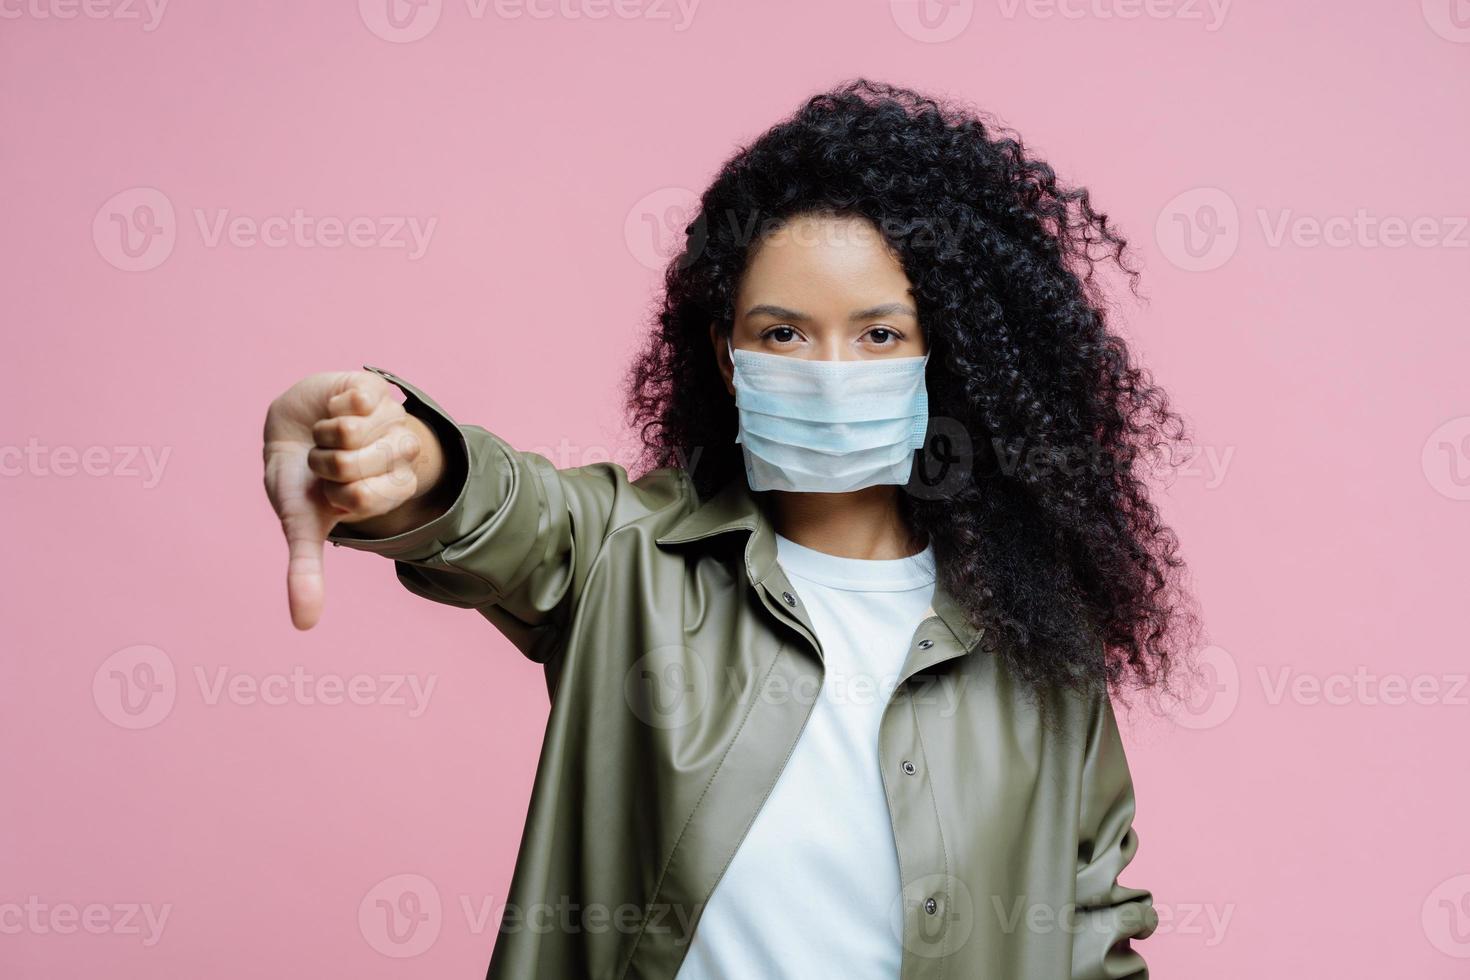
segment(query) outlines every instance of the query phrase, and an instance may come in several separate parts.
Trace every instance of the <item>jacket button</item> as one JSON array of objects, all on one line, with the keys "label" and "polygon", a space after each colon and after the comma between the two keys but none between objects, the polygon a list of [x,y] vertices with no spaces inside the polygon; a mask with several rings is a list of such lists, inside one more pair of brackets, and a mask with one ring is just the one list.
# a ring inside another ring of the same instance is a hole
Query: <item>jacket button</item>
[{"label": "jacket button", "polygon": [[912,761],[905,760],[902,764],[902,769],[905,774],[910,775],[914,775],[918,769]]},{"label": "jacket button", "polygon": [[919,641],[917,645],[920,649],[929,649],[933,644],[932,639],[925,638]]},{"label": "jacket button", "polygon": [[931,915],[936,914],[938,907],[937,901],[932,897],[925,900],[924,907],[926,913]]},{"label": "jacket button", "polygon": [[788,591],[784,591],[782,595],[783,600],[790,606],[794,607],[798,603],[794,595]]}]

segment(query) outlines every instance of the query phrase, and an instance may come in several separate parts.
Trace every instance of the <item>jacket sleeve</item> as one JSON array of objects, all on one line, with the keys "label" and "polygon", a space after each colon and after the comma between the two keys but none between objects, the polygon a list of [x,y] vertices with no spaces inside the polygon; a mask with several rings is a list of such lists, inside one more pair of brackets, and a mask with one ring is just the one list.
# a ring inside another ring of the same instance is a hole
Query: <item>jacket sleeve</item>
[{"label": "jacket sleeve", "polygon": [[1136,853],[1138,838],[1132,827],[1135,808],[1133,785],[1109,694],[1104,690],[1094,697],[1088,745],[1083,766],[1076,891],[1077,915],[1073,937],[1072,980],[1146,980],[1149,971],[1141,954],[1132,947],[1132,940],[1146,938],[1157,928],[1158,920],[1150,891],[1122,886],[1117,879]]},{"label": "jacket sleeve", "polygon": [[604,539],[613,529],[661,508],[681,505],[693,487],[680,469],[660,469],[632,482],[622,466],[607,461],[559,470],[543,455],[516,450],[499,437],[479,426],[458,424],[424,392],[388,371],[365,365],[406,393],[405,410],[424,421],[437,435],[446,452],[446,480],[456,481],[459,491],[448,511],[423,525],[390,537],[368,539],[339,524],[328,537],[334,544],[393,558],[398,579],[411,592],[439,603],[478,610],[532,660],[544,664],[556,648],[559,631],[576,602]]}]

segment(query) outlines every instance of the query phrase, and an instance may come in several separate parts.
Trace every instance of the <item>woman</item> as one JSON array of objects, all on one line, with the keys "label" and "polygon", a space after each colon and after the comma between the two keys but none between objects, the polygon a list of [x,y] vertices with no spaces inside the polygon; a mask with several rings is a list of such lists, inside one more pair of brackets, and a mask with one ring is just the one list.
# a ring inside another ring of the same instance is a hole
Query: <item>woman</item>
[{"label": "woman", "polygon": [[459,424],[413,384],[381,370],[310,376],[273,402],[266,422],[266,482],[289,541],[292,620],[308,629],[320,615],[322,541],[392,557],[402,584],[426,598],[479,611],[545,672],[553,704],[519,858],[488,974],[493,978],[1087,978],[1147,976],[1132,942],[1157,926],[1150,893],[1117,881],[1135,851],[1134,795],[1108,692],[1161,683],[1191,629],[1173,534],[1161,523],[1132,464],[1184,433],[1179,419],[1107,325],[1091,281],[1096,250],[1123,263],[1124,244],[1083,190],[1060,187],[1051,168],[974,115],[887,85],[859,81],[817,96],[728,162],[704,194],[685,249],[670,265],[658,325],[629,375],[629,409],[648,450],[639,478],[610,462],[560,469],[477,426]]}]

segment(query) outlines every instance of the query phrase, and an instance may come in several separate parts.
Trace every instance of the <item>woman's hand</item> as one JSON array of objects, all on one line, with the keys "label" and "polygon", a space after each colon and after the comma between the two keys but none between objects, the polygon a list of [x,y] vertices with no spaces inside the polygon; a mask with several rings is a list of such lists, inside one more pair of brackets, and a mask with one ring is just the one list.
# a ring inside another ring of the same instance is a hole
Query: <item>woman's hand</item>
[{"label": "woman's hand", "polygon": [[387,537],[417,526],[436,516],[436,507],[423,499],[437,486],[444,472],[443,451],[431,429],[406,411],[392,395],[393,386],[378,375],[365,371],[318,373],[301,380],[271,403],[264,425],[264,485],[289,545],[287,588],[292,623],[299,629],[309,629],[319,621],[324,601],[323,548],[328,535],[338,523],[351,523],[355,532],[372,537]]}]

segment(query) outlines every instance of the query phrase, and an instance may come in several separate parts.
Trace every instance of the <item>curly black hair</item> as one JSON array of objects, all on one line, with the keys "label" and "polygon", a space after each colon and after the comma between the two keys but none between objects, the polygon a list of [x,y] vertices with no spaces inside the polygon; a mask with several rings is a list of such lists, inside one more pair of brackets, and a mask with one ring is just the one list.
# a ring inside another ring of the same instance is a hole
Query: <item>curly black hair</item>
[{"label": "curly black hair", "polygon": [[1138,272],[1126,262],[1127,243],[1093,205],[1087,188],[1063,186],[1050,164],[1027,154],[1020,137],[980,112],[880,82],[858,79],[817,95],[727,161],[703,195],[682,252],[669,262],[652,332],[625,381],[628,413],[645,447],[636,467],[686,466],[702,498],[744,473],[734,403],[722,381],[708,331],[712,321],[728,334],[741,275],[763,236],[798,215],[863,217],[879,229],[909,277],[929,351],[930,438],[900,505],[909,528],[933,545],[939,581],[984,632],[984,648],[1003,657],[1024,690],[1155,687],[1193,641],[1196,623],[1174,532],[1164,524],[1135,465],[1186,439],[1186,423],[1106,321],[1107,303],[1093,273],[1098,262],[1113,259],[1137,294]]}]

